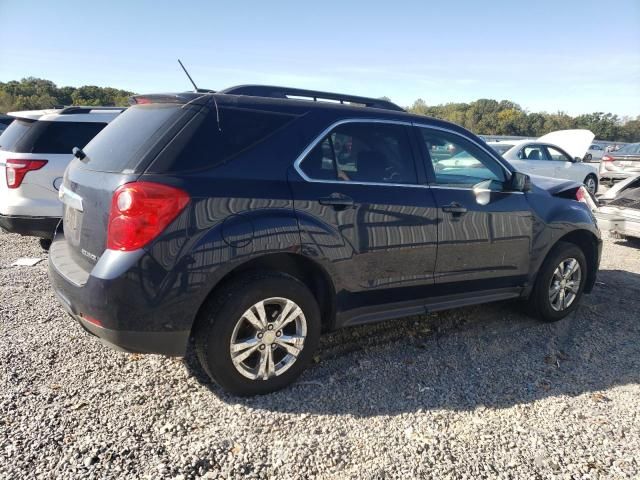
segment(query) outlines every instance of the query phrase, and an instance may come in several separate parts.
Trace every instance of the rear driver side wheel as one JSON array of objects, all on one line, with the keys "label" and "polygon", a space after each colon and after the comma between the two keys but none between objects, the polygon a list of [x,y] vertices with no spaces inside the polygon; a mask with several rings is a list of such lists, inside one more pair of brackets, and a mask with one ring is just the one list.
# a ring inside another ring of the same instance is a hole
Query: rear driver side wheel
[{"label": "rear driver side wheel", "polygon": [[548,255],[539,271],[534,288],[528,301],[530,310],[535,316],[545,321],[557,321],[567,316],[576,309],[583,293],[585,283],[587,275],[587,264],[584,254],[580,248],[574,244],[566,242],[559,242]]},{"label": "rear driver side wheel", "polygon": [[308,364],[319,342],[320,330],[320,312],[314,296],[304,284],[289,275],[273,273],[251,275],[228,284],[205,305],[198,321],[199,326],[195,333],[196,350],[200,363],[212,379],[226,390],[241,396],[268,393],[282,388],[293,382]]}]

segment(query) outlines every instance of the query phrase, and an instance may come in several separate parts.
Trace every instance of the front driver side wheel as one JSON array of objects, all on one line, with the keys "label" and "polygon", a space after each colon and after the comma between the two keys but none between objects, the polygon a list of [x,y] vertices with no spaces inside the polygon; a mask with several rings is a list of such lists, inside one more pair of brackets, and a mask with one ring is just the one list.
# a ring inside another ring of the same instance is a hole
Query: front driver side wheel
[{"label": "front driver side wheel", "polygon": [[559,242],[552,250],[545,260],[538,274],[535,285],[528,302],[530,310],[535,316],[545,321],[557,321],[567,316],[576,309],[582,296],[587,275],[587,263],[583,252],[577,245],[566,242]]},{"label": "front driver side wheel", "polygon": [[320,331],[320,317],[319,308],[313,295],[305,285],[295,278],[285,274],[273,273],[263,273],[241,278],[226,285],[202,309],[195,334],[196,352],[201,365],[213,380],[229,392],[242,396],[268,393],[283,388],[294,381],[310,361],[319,341]]},{"label": "front driver side wheel", "polygon": [[594,195],[596,195],[595,194],[597,190],[597,178],[593,175],[588,175],[585,179],[584,184],[588,191]]}]

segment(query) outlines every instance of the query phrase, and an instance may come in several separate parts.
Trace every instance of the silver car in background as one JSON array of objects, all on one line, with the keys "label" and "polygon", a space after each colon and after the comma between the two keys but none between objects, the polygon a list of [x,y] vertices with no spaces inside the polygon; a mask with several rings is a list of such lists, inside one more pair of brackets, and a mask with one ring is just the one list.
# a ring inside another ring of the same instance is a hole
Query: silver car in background
[{"label": "silver car in background", "polygon": [[599,176],[602,181],[608,181],[612,184],[616,181],[640,175],[640,143],[633,143],[622,146],[618,151],[606,153],[602,156],[599,169]]}]

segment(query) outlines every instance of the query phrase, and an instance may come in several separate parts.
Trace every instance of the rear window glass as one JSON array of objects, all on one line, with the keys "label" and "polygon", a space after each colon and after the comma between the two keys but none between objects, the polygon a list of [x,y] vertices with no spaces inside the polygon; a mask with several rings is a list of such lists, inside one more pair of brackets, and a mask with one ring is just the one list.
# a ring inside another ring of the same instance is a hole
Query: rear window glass
[{"label": "rear window glass", "polygon": [[9,151],[13,151],[13,147],[16,143],[19,140],[27,133],[36,122],[33,120],[17,119],[7,127],[0,136],[0,150]]},{"label": "rear window glass", "polygon": [[221,163],[254,146],[295,118],[294,116],[280,113],[236,108],[219,107],[219,124],[217,119],[216,108],[212,108],[199,124],[184,134],[190,137],[177,139],[184,146],[177,155],[154,166],[154,170],[160,170],[167,172],[188,171],[208,168]]},{"label": "rear window glass", "polygon": [[2,148],[17,153],[71,154],[73,147],[83,147],[99,132],[103,129],[106,124],[101,122],[65,122],[37,121],[29,123],[22,120],[15,120],[2,136],[4,143],[5,133],[9,132],[9,141]]},{"label": "rear window glass", "polygon": [[153,142],[165,131],[163,127],[177,117],[181,113],[180,105],[157,104],[132,106],[114,119],[100,136],[91,141],[84,150],[87,155],[85,162],[87,169],[109,172],[121,172],[129,169],[134,170],[148,149],[148,145]]}]

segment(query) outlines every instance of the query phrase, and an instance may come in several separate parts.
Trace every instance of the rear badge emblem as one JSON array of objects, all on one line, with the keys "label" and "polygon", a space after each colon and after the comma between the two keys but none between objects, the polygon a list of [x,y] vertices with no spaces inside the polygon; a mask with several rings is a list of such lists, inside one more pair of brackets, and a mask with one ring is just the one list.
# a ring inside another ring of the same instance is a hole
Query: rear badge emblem
[{"label": "rear badge emblem", "polygon": [[95,262],[97,262],[98,258],[97,256],[89,252],[84,249],[81,249],[81,251],[82,255],[83,255]]}]

